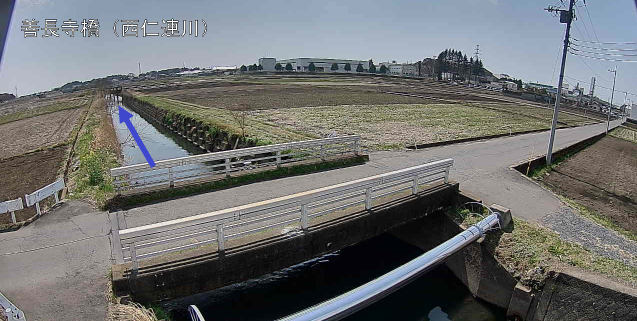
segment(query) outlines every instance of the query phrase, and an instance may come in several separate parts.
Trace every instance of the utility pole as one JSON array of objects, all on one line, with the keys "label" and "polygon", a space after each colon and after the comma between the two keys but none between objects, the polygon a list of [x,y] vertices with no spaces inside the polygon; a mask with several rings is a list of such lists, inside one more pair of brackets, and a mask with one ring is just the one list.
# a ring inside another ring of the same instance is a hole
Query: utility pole
[{"label": "utility pole", "polygon": [[141,75],[141,63],[138,63],[139,75]]},{"label": "utility pole", "polygon": [[570,34],[571,25],[573,14],[573,8],[575,0],[570,0],[568,11],[558,9],[554,7],[547,8],[544,10],[551,12],[560,12],[560,22],[567,24],[562,57],[561,67],[556,98],[552,122],[551,130],[546,158],[546,164],[551,166],[552,157],[552,153],[558,117],[558,114],[561,97],[561,92],[563,85],[564,73]]},{"label": "utility pole", "polygon": [[18,88],[19,87],[15,86],[15,98],[18,98]]},{"label": "utility pole", "polygon": [[616,77],[617,75],[617,65],[614,69],[610,69],[607,71],[614,73],[613,87],[611,95],[611,99],[609,108],[608,112],[608,116],[607,125],[606,134],[608,134],[610,124],[611,112],[613,104],[614,93]]},{"label": "utility pole", "polygon": [[592,109],[593,105],[594,90],[595,88],[596,78],[594,77],[592,77],[591,81],[590,98],[590,106]]}]

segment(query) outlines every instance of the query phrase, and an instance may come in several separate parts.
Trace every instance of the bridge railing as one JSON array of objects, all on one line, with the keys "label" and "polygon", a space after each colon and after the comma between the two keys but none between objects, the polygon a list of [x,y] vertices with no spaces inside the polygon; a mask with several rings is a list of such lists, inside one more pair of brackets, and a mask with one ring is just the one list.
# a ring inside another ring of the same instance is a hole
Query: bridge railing
[{"label": "bridge railing", "polygon": [[298,229],[306,231],[312,218],[354,208],[371,210],[374,200],[410,190],[412,194],[417,194],[420,186],[442,181],[448,183],[449,170],[453,163],[453,158],[434,162],[348,182],[269,200],[198,215],[153,224],[119,230],[119,226],[126,226],[125,222],[119,222],[117,213],[111,213],[113,225],[112,240],[118,263],[132,262],[132,269],[137,270],[139,260],[211,244],[216,243],[218,251],[224,251],[226,241],[236,238],[265,231],[279,226],[292,226],[293,230]]},{"label": "bridge railing", "polygon": [[360,136],[347,136],[312,140],[246,148],[203,154],[159,161],[152,168],[145,164],[139,164],[115,168],[110,170],[114,186],[118,192],[147,188],[174,187],[176,183],[182,182],[186,183],[204,179],[223,174],[227,176],[234,172],[270,166],[280,166],[284,164],[310,159],[326,159],[327,157],[352,153],[358,154],[360,150]]}]

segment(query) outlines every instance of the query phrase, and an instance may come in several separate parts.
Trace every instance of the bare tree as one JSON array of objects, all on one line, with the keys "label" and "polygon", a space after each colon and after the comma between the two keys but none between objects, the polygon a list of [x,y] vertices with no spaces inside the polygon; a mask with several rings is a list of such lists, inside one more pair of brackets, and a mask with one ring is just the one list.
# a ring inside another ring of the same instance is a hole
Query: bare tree
[{"label": "bare tree", "polygon": [[240,104],[235,106],[232,111],[231,110],[232,116],[237,123],[241,131],[241,137],[245,139],[245,128],[246,130],[248,120],[249,112],[248,108],[244,105]]}]

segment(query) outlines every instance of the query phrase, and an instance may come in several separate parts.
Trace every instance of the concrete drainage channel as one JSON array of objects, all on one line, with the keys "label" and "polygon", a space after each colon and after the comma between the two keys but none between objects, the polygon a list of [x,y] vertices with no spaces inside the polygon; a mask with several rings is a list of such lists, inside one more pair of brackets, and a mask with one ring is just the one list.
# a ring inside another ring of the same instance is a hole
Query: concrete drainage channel
[{"label": "concrete drainage channel", "polygon": [[26,318],[23,312],[19,309],[12,303],[0,292],[0,306],[5,317],[7,321],[26,321]]}]

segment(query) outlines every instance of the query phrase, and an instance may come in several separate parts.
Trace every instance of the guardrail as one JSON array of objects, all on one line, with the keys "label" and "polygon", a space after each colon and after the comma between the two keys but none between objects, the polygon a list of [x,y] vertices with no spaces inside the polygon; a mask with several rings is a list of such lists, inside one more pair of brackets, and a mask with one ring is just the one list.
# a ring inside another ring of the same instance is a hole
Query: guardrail
[{"label": "guardrail", "polygon": [[64,180],[61,178],[56,181],[30,194],[25,195],[25,199],[27,207],[33,206],[35,203],[37,215],[41,215],[41,211],[40,209],[39,202],[53,195],[55,198],[56,205],[60,201],[57,193],[65,187]]},{"label": "guardrail", "polygon": [[373,204],[373,200],[409,190],[415,195],[421,185],[442,181],[448,183],[449,170],[453,163],[453,158],[430,163],[344,183],[260,202],[193,216],[138,227],[119,229],[126,226],[126,222],[120,222],[117,213],[111,213],[113,247],[118,263],[132,262],[132,270],[138,270],[138,260],[215,243],[219,251],[225,251],[225,241],[276,227],[299,223],[300,230],[307,231],[310,219],[353,207],[364,205],[365,210],[370,210]]},{"label": "guardrail", "polygon": [[15,211],[20,210],[24,208],[23,205],[22,200],[23,199],[19,198],[18,199],[6,201],[0,203],[0,214],[2,214],[10,212],[11,216],[11,220],[15,225],[16,223]]},{"label": "guardrail", "polygon": [[193,181],[222,174],[228,176],[233,172],[269,166],[280,166],[286,163],[296,162],[312,158],[319,158],[324,159],[330,156],[340,155],[352,152],[356,154],[360,153],[360,136],[353,135],[333,138],[329,138],[262,146],[210,153],[159,161],[151,168],[146,164],[140,164],[114,168],[110,172],[113,179],[113,185],[119,193],[125,191],[143,188],[174,187],[175,183]]},{"label": "guardrail", "polygon": [[19,309],[11,302],[0,292],[0,308],[1,306],[3,311],[0,312],[1,315],[3,313],[7,321],[26,321],[26,318],[23,312]]}]

